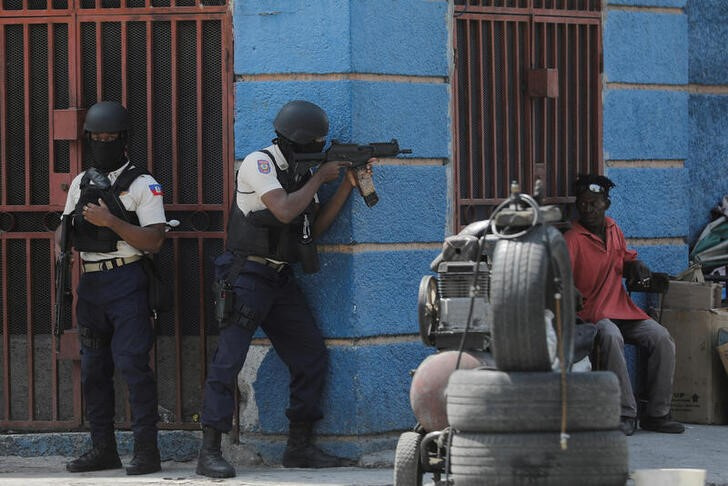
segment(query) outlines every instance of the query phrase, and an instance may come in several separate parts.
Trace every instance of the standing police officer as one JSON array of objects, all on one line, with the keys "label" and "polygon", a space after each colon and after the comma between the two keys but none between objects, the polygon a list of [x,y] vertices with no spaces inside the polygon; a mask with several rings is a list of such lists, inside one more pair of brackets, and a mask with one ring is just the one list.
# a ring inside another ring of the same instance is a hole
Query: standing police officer
[{"label": "standing police officer", "polygon": [[[221,455],[221,433],[231,431],[236,378],[243,365],[254,333],[260,325],[290,372],[290,398],[286,414],[290,423],[288,440],[282,462],[285,467],[315,468],[353,465],[353,461],[328,455],[312,444],[313,423],[323,417],[320,405],[328,363],[324,341],[304,297],[295,280],[290,263],[301,262],[304,272],[311,273],[319,269],[314,239],[330,226],[356,185],[354,174],[349,169],[332,197],[319,209],[316,193],[320,186],[339,177],[341,169],[350,165],[345,162],[326,162],[313,173],[296,176],[293,153],[321,153],[329,127],[328,117],[320,107],[307,101],[295,100],[281,107],[273,123],[277,136],[268,148],[250,153],[243,161],[237,173],[235,197],[227,227],[226,251],[216,259],[216,293],[220,333],[217,350],[208,369],[201,420],[203,432],[203,441],[196,470],[198,474],[219,478],[235,476],[235,470]],[[227,316],[223,305],[225,301],[234,301]]]},{"label": "standing police officer", "polygon": [[[161,470],[157,441],[157,427],[158,415],[156,381],[148,362],[154,337],[148,304],[148,284],[141,260],[145,253],[155,253],[162,247],[165,237],[165,217],[161,187],[144,167],[136,166],[126,158],[128,114],[123,106],[115,102],[99,102],[88,110],[84,124],[85,135],[92,158],[91,167],[77,176],[70,185],[63,218],[70,218],[71,240],[75,249],[80,252],[82,273],[78,289],[76,310],[81,346],[82,385],[93,448],[88,452],[67,464],[67,471],[79,472],[121,468],[114,433],[115,400],[113,378],[115,367],[120,370],[128,386],[134,438],[134,456],[126,471],[129,475],[145,474]],[[60,239],[60,228],[56,231],[57,251]]]}]

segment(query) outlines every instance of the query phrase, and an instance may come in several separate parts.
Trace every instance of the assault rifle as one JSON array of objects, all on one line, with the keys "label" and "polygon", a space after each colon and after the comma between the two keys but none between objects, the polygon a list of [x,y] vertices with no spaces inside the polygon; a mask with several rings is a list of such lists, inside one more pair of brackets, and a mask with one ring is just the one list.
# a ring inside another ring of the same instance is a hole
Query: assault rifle
[{"label": "assault rifle", "polygon": [[55,337],[56,351],[60,351],[60,343],[61,337],[65,329],[65,316],[72,302],[71,277],[72,250],[70,242],[70,226],[71,218],[69,214],[61,218],[60,245],[60,253],[56,261],[55,274],[55,300],[53,333]]},{"label": "assault rifle", "polygon": [[397,139],[393,139],[389,142],[372,143],[364,145],[360,145],[353,143],[343,143],[333,140],[330,147],[324,152],[316,153],[294,153],[294,173],[298,175],[304,174],[312,168],[329,161],[340,161],[351,162],[357,178],[360,193],[368,207],[375,205],[379,199],[370,176],[366,169],[367,162],[370,158],[395,156],[399,154],[408,154],[413,152],[409,149],[400,149]]}]

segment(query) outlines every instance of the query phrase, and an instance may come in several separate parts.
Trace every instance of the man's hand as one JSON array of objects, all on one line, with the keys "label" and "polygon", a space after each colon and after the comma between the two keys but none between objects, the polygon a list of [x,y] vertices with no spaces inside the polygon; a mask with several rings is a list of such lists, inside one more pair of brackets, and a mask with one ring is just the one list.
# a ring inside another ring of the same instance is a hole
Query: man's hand
[{"label": "man's hand", "polygon": [[372,158],[367,161],[366,167],[359,167],[355,169],[349,168],[346,173],[346,179],[352,187],[352,188],[356,188],[358,186],[358,182],[357,173],[363,170],[367,176],[371,177],[372,173],[372,165],[378,162],[378,159]]},{"label": "man's hand", "polygon": [[639,260],[635,260],[625,264],[625,276],[632,285],[649,286],[652,273],[645,263]]},{"label": "man's hand", "polygon": [[315,174],[321,177],[322,184],[333,181],[339,178],[341,168],[347,168],[351,166],[351,162],[335,161],[323,163],[317,170]]},{"label": "man's hand", "polygon": [[91,203],[89,203],[82,208],[82,213],[84,217],[89,223],[102,227],[110,227],[114,221],[115,217],[109,210],[107,206],[100,197],[98,200],[98,205]]}]

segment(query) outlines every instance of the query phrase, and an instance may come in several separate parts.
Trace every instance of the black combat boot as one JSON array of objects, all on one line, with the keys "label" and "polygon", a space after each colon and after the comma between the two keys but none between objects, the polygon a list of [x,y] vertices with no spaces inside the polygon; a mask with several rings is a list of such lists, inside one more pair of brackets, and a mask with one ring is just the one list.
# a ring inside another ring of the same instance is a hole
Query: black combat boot
[{"label": "black combat boot", "polygon": [[118,454],[115,438],[113,434],[102,438],[92,439],[93,445],[92,449],[78,458],[66,464],[66,469],[70,472],[83,472],[104,470],[111,469],[118,469],[122,467],[121,461]]},{"label": "black combat boot", "polygon": [[316,468],[347,467],[356,465],[355,461],[330,455],[315,447],[312,443],[312,432],[313,424],[309,422],[291,422],[289,429],[289,435],[287,445],[283,457],[282,463],[285,468]]},{"label": "black combat boot", "polygon": [[126,468],[126,475],[141,475],[161,471],[161,466],[160,453],[155,439],[151,441],[139,441],[135,440],[134,445],[134,452],[132,460]]},{"label": "black combat boot", "polygon": [[203,426],[203,436],[196,469],[197,474],[215,478],[227,478],[236,476],[235,469],[222,457],[221,448],[221,441],[222,433],[214,428],[207,426]]}]

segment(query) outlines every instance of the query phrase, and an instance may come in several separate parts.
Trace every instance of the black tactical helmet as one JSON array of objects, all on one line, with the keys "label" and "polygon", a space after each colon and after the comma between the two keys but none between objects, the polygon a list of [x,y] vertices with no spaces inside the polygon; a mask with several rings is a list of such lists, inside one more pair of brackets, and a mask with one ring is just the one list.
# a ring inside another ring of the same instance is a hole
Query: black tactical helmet
[{"label": "black tactical helmet", "polygon": [[329,123],[328,118],[324,110],[317,105],[304,100],[294,100],[286,104],[280,109],[273,123],[276,132],[280,135],[294,143],[302,145],[310,143],[323,138],[327,135],[329,128]]},{"label": "black tactical helmet", "polygon": [[84,132],[101,133],[127,132],[129,124],[129,119],[127,111],[120,103],[112,101],[102,101],[91,106],[87,112],[83,126]]}]

